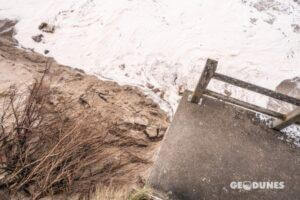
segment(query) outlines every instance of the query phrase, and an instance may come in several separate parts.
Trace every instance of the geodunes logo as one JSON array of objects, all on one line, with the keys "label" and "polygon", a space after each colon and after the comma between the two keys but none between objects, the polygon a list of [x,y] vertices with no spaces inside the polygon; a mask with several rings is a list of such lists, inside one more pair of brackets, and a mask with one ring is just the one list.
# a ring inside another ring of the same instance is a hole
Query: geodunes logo
[{"label": "geodunes logo", "polygon": [[230,188],[233,189],[239,189],[249,191],[255,189],[284,189],[285,185],[284,186],[284,182],[272,181],[263,182],[249,181],[234,181],[230,183]]}]

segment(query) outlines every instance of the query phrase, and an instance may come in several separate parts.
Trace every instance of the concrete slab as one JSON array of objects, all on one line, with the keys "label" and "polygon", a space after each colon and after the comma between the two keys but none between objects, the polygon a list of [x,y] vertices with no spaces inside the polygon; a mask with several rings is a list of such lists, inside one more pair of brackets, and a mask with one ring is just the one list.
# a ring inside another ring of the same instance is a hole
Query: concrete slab
[{"label": "concrete slab", "polygon": [[[189,92],[185,92],[168,132],[165,137],[152,171],[150,175],[149,182],[154,188],[171,194],[171,199],[200,199],[296,199],[300,199],[300,149],[277,138],[279,133],[264,126],[257,121],[253,112],[210,98],[204,98],[201,106],[187,101]],[[233,181],[270,182],[283,182],[284,189],[256,189],[246,190],[249,183],[246,183],[244,189],[232,189],[230,186]]]}]

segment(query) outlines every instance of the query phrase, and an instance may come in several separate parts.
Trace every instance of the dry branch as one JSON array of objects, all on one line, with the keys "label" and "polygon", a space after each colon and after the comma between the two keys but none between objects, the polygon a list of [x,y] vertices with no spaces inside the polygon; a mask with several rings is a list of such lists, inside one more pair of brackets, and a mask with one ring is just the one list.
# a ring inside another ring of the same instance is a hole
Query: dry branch
[{"label": "dry branch", "polygon": [[[53,96],[54,92],[49,85],[45,84],[45,78],[49,69],[47,67],[42,77],[34,82],[24,97],[24,94],[19,95],[18,91],[12,88],[8,91],[8,95],[4,100],[0,117],[0,165],[1,169],[0,174],[0,189],[3,188],[9,189],[12,194],[20,191],[24,191],[33,199],[38,199],[47,195],[53,195],[62,192],[90,193],[90,190],[98,181],[95,176],[97,174],[107,174],[127,164],[126,162],[112,163],[108,162],[114,152],[109,151],[112,146],[115,148],[122,147],[122,143],[130,142],[130,145],[138,145],[139,141],[129,136],[125,137],[116,133],[121,131],[115,125],[103,118],[92,110],[74,112],[73,108],[78,102],[73,100],[60,102],[54,105],[49,101]],[[147,163],[146,160],[130,153],[122,155],[135,162]],[[104,166],[100,169],[94,170],[95,164]]]}]

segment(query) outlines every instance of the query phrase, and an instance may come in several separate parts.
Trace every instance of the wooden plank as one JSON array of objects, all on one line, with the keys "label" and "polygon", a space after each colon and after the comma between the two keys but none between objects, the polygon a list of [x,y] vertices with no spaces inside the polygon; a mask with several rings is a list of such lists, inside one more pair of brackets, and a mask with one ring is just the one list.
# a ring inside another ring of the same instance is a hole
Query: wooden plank
[{"label": "wooden plank", "polygon": [[299,108],[295,109],[295,110],[291,112],[286,115],[286,119],[284,120],[275,120],[273,123],[273,129],[281,131],[279,130],[281,130],[291,125],[291,124],[298,123],[299,123],[300,119],[300,108]]},{"label": "wooden plank", "polygon": [[211,79],[214,75],[215,72],[217,68],[218,62],[214,60],[208,58],[204,69],[200,77],[199,81],[193,94],[191,100],[192,103],[194,103],[198,104],[200,100],[200,99],[209,83]]},{"label": "wooden plank", "polygon": [[240,106],[247,109],[267,115],[273,117],[283,120],[285,119],[285,115],[277,112],[260,107],[246,102],[241,101],[237,99],[227,96],[214,92],[210,90],[205,90],[205,92],[204,94],[230,103],[236,105]]},{"label": "wooden plank", "polygon": [[276,99],[293,104],[294,105],[300,106],[300,99],[299,99],[282,94],[256,85],[249,83],[221,74],[215,73],[214,77],[213,78],[230,84],[252,91],[268,96],[273,98]]}]

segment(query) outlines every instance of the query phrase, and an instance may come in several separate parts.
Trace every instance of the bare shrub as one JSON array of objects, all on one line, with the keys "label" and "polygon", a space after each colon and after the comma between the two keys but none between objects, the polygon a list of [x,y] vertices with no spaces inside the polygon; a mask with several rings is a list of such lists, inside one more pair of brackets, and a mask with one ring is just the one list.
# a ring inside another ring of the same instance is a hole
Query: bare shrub
[{"label": "bare shrub", "polygon": [[8,189],[13,194],[20,191],[24,192],[33,199],[37,199],[47,195],[53,195],[63,191],[66,192],[84,192],[88,193],[95,181],[91,177],[95,176],[90,169],[94,164],[106,159],[111,153],[105,150],[104,141],[110,130],[110,124],[99,116],[95,116],[92,111],[80,112],[74,112],[73,107],[74,102],[69,100],[58,103],[54,105],[50,100],[53,96],[54,91],[44,83],[45,74],[40,80],[35,81],[33,85],[28,90],[28,94],[19,95],[16,89],[10,88],[4,100],[0,118],[0,187]]}]

